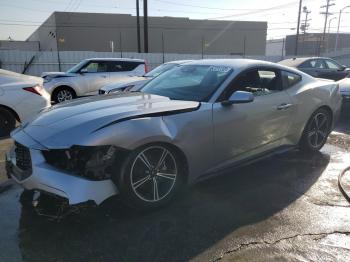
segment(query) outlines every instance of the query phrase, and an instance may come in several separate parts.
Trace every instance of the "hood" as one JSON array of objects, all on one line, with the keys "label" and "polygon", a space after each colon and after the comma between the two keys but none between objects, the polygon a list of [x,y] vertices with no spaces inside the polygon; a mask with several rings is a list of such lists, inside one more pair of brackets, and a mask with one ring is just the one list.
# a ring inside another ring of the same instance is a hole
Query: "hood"
[{"label": "hood", "polygon": [[108,92],[114,89],[119,89],[127,87],[127,86],[139,84],[144,82],[148,80],[148,78],[146,77],[129,77],[125,78],[120,80],[120,81],[108,84],[102,87],[101,90]]},{"label": "hood", "polygon": [[[71,102],[65,102],[44,110],[33,120],[22,125],[19,129],[46,148],[67,148],[75,144],[79,145],[79,141],[83,141],[89,138],[89,135],[107,127],[129,119],[141,117],[145,115],[156,114],[160,116],[164,113],[174,112],[186,110],[195,110],[199,107],[200,103],[196,102],[173,100],[165,97],[137,92],[138,93],[127,93],[105,96],[88,97],[75,100]],[[13,137],[16,141],[16,135],[19,131],[13,133]]]},{"label": "hood", "polygon": [[63,77],[70,77],[78,75],[75,73],[59,72],[43,72],[41,75],[41,77],[45,78],[46,77],[54,78]]}]

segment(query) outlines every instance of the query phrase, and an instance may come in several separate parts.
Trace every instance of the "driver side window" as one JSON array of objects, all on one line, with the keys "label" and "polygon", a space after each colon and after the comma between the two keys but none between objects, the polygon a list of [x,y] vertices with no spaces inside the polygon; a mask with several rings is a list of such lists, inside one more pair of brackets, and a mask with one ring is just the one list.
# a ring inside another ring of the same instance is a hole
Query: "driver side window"
[{"label": "driver side window", "polygon": [[244,91],[253,93],[254,96],[260,96],[272,94],[278,92],[282,90],[282,84],[280,71],[275,69],[268,69],[263,68],[259,69],[251,69],[247,71],[240,74],[230,85],[227,92],[224,95],[224,100],[231,96],[234,92],[239,91]]}]

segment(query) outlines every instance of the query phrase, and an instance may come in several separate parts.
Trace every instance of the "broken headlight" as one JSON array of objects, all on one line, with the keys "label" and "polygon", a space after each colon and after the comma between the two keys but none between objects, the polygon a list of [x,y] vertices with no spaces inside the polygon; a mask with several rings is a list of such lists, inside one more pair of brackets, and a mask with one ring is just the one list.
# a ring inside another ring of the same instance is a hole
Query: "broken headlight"
[{"label": "broken headlight", "polygon": [[109,179],[112,174],[116,160],[118,149],[113,146],[74,146],[69,149],[60,149],[56,150],[42,151],[47,163],[59,169],[67,171],[76,175],[82,176],[88,179],[95,180],[100,180]]}]

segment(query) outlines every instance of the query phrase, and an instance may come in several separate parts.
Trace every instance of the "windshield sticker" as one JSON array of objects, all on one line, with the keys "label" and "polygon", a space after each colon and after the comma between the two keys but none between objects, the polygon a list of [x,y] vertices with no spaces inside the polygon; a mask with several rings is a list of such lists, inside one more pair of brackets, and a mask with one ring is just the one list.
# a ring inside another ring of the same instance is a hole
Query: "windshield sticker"
[{"label": "windshield sticker", "polygon": [[230,71],[231,68],[230,67],[220,66],[212,66],[208,69],[213,72],[217,72],[228,73],[226,72]]}]

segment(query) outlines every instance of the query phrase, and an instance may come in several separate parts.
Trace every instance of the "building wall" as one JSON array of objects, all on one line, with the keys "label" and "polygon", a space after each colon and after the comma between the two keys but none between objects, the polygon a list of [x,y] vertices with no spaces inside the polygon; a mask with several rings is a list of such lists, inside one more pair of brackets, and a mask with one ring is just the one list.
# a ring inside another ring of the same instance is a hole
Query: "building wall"
[{"label": "building wall", "polygon": [[[322,44],[322,34],[301,34],[299,38],[298,51],[298,56],[317,56],[321,53],[325,53],[333,51],[335,47],[336,38],[336,34],[332,33],[330,34],[326,34],[324,42]],[[337,49],[340,50],[350,48],[350,34],[339,34]],[[290,35],[286,37],[286,55],[294,55],[295,48],[295,44],[296,36],[294,35]]]},{"label": "building wall", "polygon": [[[166,53],[185,53],[198,54],[202,53],[202,46],[204,54],[226,54],[265,55],[266,37],[267,22],[258,22],[199,20],[193,20],[186,18],[162,17],[149,17],[149,52],[154,53],[160,53],[164,51]],[[77,50],[86,51],[95,51],[104,52],[111,51],[110,45],[110,41],[114,41],[114,51],[133,52],[137,52],[136,23],[136,17],[130,15],[114,14],[77,13],[57,12],[53,16],[55,17],[56,29],[58,40],[58,46],[60,51],[73,51]],[[47,42],[47,32],[39,34],[40,41]],[[141,16],[141,46],[143,51],[143,20]],[[43,30],[42,26],[38,31]],[[43,44],[43,48],[47,46]]]},{"label": "building wall", "polygon": [[38,41],[16,41],[0,40],[0,50],[20,50],[35,51],[39,51],[39,48],[40,46]]},{"label": "building wall", "polygon": [[54,51],[57,50],[57,36],[56,21],[55,23],[56,17],[54,12],[37,30],[32,33],[27,40],[28,41],[39,41],[40,45],[40,50],[50,51]]}]

